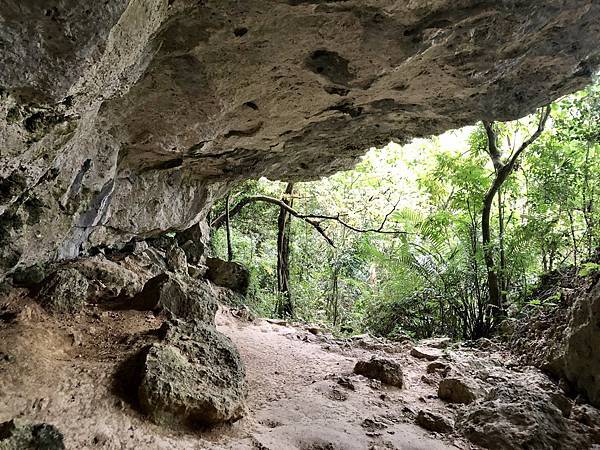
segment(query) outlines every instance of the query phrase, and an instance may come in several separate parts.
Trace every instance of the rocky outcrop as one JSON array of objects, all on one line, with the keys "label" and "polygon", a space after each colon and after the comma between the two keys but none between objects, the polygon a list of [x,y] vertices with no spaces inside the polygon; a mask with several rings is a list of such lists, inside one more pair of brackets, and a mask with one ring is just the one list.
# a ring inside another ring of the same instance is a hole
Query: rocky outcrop
[{"label": "rocky outcrop", "polygon": [[335,2],[254,0],[235,2],[180,0],[114,0],[90,4],[69,0],[42,8],[36,0],[10,0],[3,5],[0,24],[0,45],[11,50],[0,53],[0,271],[3,275],[41,261],[74,258],[99,247],[186,229],[205,218],[213,201],[235,181],[251,177],[298,179],[316,178],[352,166],[368,147],[438,133],[483,119],[513,119],[587,84],[599,61],[600,4],[589,0],[512,2],[433,0],[425,3],[413,1],[352,0]]},{"label": "rocky outcrop", "polygon": [[49,450],[64,450],[65,446],[63,440],[63,435],[52,425],[43,423],[29,424],[19,421],[12,420],[0,424],[0,449],[5,450],[25,450],[29,449],[34,450],[40,449]]},{"label": "rocky outcrop", "polygon": [[558,393],[553,393],[551,389],[542,389],[549,384],[540,377],[531,374],[522,378],[498,383],[482,401],[471,405],[460,414],[456,424],[458,431],[465,435],[471,442],[488,449],[513,449],[534,448],[563,449],[590,448],[593,443],[594,425],[588,426],[567,418],[570,413],[565,415],[564,403],[570,401]]},{"label": "rocky outcrop", "polygon": [[598,352],[600,348],[600,281],[598,281],[588,294],[578,299],[572,307],[563,360],[564,364],[564,376],[574,386],[576,390],[584,394],[595,406],[600,407],[600,356]]},{"label": "rocky outcrop", "polygon": [[161,342],[153,344],[144,352],[138,394],[139,402],[144,412],[157,423],[168,425],[181,425],[189,427],[235,421],[242,417],[245,412],[245,400],[247,393],[243,364],[237,350],[231,341],[212,326],[198,321],[185,322],[177,320],[164,323],[162,330],[163,338]]},{"label": "rocky outcrop", "polygon": [[568,272],[550,283],[551,289],[546,288],[549,294],[559,299],[556,307],[541,311],[527,319],[519,322],[510,338],[510,342],[514,350],[521,355],[522,361],[539,367],[557,379],[561,379],[575,393],[581,394],[596,406],[600,406],[600,358],[597,351],[600,346],[600,330],[598,326],[600,319],[600,275],[596,274],[586,277],[579,277]]},{"label": "rocky outcrop", "polygon": [[403,385],[403,373],[400,364],[390,359],[380,357],[373,355],[370,360],[361,360],[356,363],[354,369],[354,373],[373,379],[381,381],[383,383],[401,388]]}]

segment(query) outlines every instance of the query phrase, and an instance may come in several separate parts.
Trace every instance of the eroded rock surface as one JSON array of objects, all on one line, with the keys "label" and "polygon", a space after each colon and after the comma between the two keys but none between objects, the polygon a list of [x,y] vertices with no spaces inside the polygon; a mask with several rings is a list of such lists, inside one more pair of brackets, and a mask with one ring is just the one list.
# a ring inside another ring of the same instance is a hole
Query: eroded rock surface
[{"label": "eroded rock surface", "polygon": [[588,83],[599,61],[600,4],[590,0],[512,2],[432,0],[428,2],[380,0],[338,2],[255,0],[240,2],[177,0],[114,0],[90,5],[68,0],[43,8],[34,0],[10,0],[2,6],[0,32],[0,45],[9,50],[0,54],[0,274],[41,261],[74,258],[96,247],[186,229],[206,216],[212,202],[235,181],[250,177],[302,179],[325,175],[351,166],[369,147],[437,133],[481,120],[516,118]]},{"label": "eroded rock surface", "polygon": [[[519,379],[513,379],[508,382],[498,383],[482,401],[470,406],[457,420],[457,428],[472,442],[485,448],[493,449],[554,448],[591,448],[594,432],[583,428],[582,425],[565,417],[565,410],[559,407],[570,400],[563,397],[562,401],[552,394],[552,388],[540,377],[532,373]],[[545,390],[541,386],[549,388]]]},{"label": "eroded rock surface", "polygon": [[247,391],[244,366],[237,350],[229,338],[216,330],[213,326],[197,321],[184,322],[177,320],[164,323],[162,330],[164,337],[160,343],[152,344],[145,352],[138,395],[141,407],[156,423],[168,425],[183,425],[189,427],[235,421],[242,417],[245,412],[245,402]]},{"label": "eroded rock surface", "polygon": [[516,352],[520,353],[523,361],[541,368],[556,378],[562,379],[575,392],[581,394],[595,405],[600,407],[600,358],[597,350],[600,346],[600,331],[598,327],[600,319],[600,274],[595,274],[588,277],[580,277],[566,272],[553,283],[551,293],[560,299],[556,307],[533,315],[530,319],[522,321],[512,334],[511,343]]}]

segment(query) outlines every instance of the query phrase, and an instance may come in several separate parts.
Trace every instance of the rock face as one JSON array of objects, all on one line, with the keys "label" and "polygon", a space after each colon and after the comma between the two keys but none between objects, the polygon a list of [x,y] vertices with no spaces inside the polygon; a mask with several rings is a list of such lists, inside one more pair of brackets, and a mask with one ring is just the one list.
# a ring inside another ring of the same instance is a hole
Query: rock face
[{"label": "rock face", "polygon": [[9,0],[3,4],[0,25],[0,45],[11,50],[0,54],[0,274],[38,262],[76,257],[98,247],[185,229],[205,218],[212,203],[231,183],[250,176],[305,180],[352,166],[368,147],[437,133],[481,120],[516,118],[589,82],[599,60],[600,4],[590,0],[481,1],[477,0],[385,1],[250,0],[242,2],[179,0],[113,0],[91,4],[68,0],[43,8],[34,0]]},{"label": "rock face", "polygon": [[181,425],[189,427],[235,421],[242,417],[245,411],[245,400],[247,393],[247,387],[244,377],[244,367],[237,350],[231,341],[212,326],[198,321],[185,322],[177,320],[163,324],[164,339],[159,343],[153,344],[145,352],[138,395],[140,406],[156,423],[168,425]]},{"label": "rock face", "polygon": [[381,381],[383,383],[401,388],[403,385],[403,374],[401,366],[396,362],[392,360],[375,356],[372,356],[370,360],[366,361],[358,361],[354,368],[354,373],[365,376],[369,378]]},{"label": "rock face", "polygon": [[598,281],[588,295],[582,297],[577,300],[572,309],[564,355],[564,375],[575,387],[578,391],[583,393],[595,406],[600,407],[600,356],[597,351],[600,347],[600,281]]},{"label": "rock face", "polygon": [[50,450],[64,450],[63,435],[53,426],[45,423],[33,424],[26,424],[19,421],[12,420],[0,424],[0,449],[5,450],[35,450],[39,449]]},{"label": "rock face", "polygon": [[[526,321],[522,321],[513,334],[511,343],[516,352],[520,353],[524,362],[537,366],[557,378],[563,379],[574,391],[584,395],[595,406],[600,407],[600,358],[597,351],[600,346],[600,331],[598,327],[600,320],[600,275],[594,275],[584,278],[561,279],[558,283],[558,291],[561,297],[561,302],[555,310],[541,313]],[[562,284],[567,285],[563,289]]]}]

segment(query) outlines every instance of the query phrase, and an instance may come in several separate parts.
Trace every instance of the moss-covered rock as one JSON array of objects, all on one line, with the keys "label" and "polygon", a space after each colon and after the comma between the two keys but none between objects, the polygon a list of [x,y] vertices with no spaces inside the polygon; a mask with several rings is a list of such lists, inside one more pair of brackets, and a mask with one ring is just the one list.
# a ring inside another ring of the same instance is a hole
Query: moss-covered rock
[{"label": "moss-covered rock", "polygon": [[0,424],[0,450],[61,450],[66,449],[63,440],[63,436],[57,428],[52,425],[43,423],[31,424],[27,424],[21,421],[11,420]]},{"label": "moss-covered rock", "polygon": [[141,408],[155,423],[169,425],[181,425],[189,427],[235,421],[244,416],[247,391],[244,367],[237,350],[229,338],[216,330],[213,326],[197,321],[187,322],[176,320],[167,322],[162,327],[163,340],[150,346],[144,354],[138,397]]}]

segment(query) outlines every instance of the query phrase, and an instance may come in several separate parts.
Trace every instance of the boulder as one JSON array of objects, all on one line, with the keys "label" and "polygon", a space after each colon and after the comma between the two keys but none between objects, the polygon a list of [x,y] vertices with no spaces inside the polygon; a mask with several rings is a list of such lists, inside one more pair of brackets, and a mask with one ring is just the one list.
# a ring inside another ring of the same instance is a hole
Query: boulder
[{"label": "boulder", "polygon": [[383,383],[401,388],[403,385],[403,373],[400,364],[392,360],[376,356],[372,356],[370,360],[367,361],[363,360],[357,362],[354,368],[354,373],[365,376],[369,378],[381,381]]},{"label": "boulder", "polygon": [[87,298],[89,285],[87,278],[74,268],[67,267],[60,269],[45,279],[42,283],[43,286],[39,293],[38,298],[39,302],[47,309],[53,312],[62,313],[72,313],[80,310],[84,304]]},{"label": "boulder", "polygon": [[229,338],[219,332],[212,326],[196,320],[188,322],[173,320],[165,323],[161,329],[162,337],[161,342],[153,344],[144,351],[138,393],[139,404],[144,412],[156,423],[167,425],[181,425],[190,427],[236,421],[244,415],[247,390],[244,367],[237,350]]},{"label": "boulder", "polygon": [[453,377],[451,378],[445,378],[440,381],[438,389],[438,397],[443,400],[453,403],[458,403],[467,404],[473,402],[483,394],[473,380],[468,380],[465,378],[457,378]]},{"label": "boulder", "polygon": [[218,307],[216,300],[216,294],[210,285],[200,280],[195,280],[188,277],[182,279],[171,273],[162,273],[148,280],[140,293],[129,302],[130,307],[141,310],[150,310],[158,312],[166,310],[176,317],[186,319],[197,319],[206,323],[213,324],[215,315]]},{"label": "boulder", "polygon": [[168,265],[169,269],[176,273],[180,273],[188,276],[188,265],[185,252],[176,244],[171,247],[165,252],[167,267]]},{"label": "boulder", "polygon": [[243,295],[246,295],[249,285],[250,275],[248,269],[239,263],[222,260],[218,258],[207,258],[206,263],[208,270],[205,277],[217,285],[228,288]]},{"label": "boulder", "polygon": [[41,264],[35,264],[28,267],[18,269],[13,272],[12,277],[12,281],[15,286],[30,288],[35,288],[43,281],[46,276],[46,272],[44,266]]},{"label": "boulder", "polygon": [[90,257],[82,258],[69,262],[68,267],[75,269],[83,275],[89,282],[88,297],[88,301],[93,302],[103,302],[107,300],[119,297],[130,297],[140,292],[144,285],[145,280],[149,277],[138,265],[130,266],[121,261],[114,261],[101,255]]},{"label": "boulder", "polygon": [[420,410],[417,415],[415,420],[416,424],[429,431],[441,433],[448,433],[453,431],[453,425],[451,421],[447,418],[439,414],[426,410]]},{"label": "boulder", "polygon": [[11,420],[0,424],[0,449],[5,450],[64,450],[65,446],[63,440],[63,435],[52,425],[44,423],[27,424],[21,421]]},{"label": "boulder", "polygon": [[435,348],[431,348],[421,347],[416,346],[411,348],[410,354],[415,357],[421,359],[425,359],[429,361],[434,361],[443,356],[443,352],[440,350]]}]

